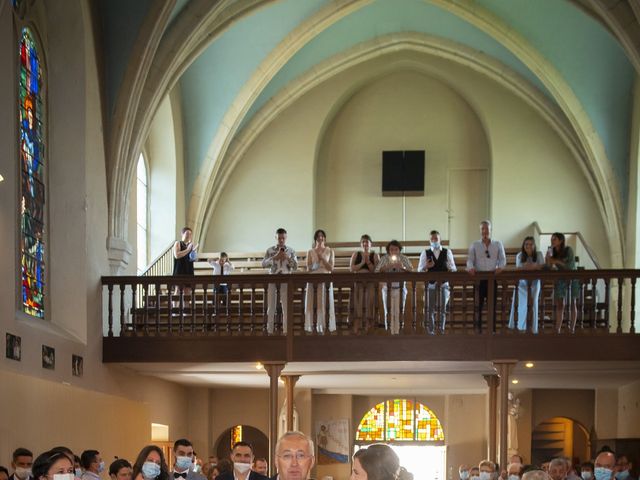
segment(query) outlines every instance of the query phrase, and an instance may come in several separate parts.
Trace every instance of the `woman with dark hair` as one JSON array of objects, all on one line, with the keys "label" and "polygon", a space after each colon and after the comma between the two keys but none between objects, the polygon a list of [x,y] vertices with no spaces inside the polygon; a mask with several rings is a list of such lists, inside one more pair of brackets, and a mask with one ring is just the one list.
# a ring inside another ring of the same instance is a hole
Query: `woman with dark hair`
[{"label": "woman with dark hair", "polygon": [[[515,311],[516,295],[518,298],[518,314],[517,327],[520,332],[525,332],[527,325],[528,299],[531,298],[532,304],[532,333],[538,334],[538,301],[540,290],[540,280],[536,279],[525,280],[523,279],[518,282],[518,287],[514,290],[508,328],[515,329]],[[542,269],[545,263],[543,254],[536,249],[535,240],[532,236],[526,236],[523,241],[521,250],[516,257],[516,269],[529,271]]]},{"label": "woman with dark hair", "polygon": [[62,451],[52,451],[50,450],[37,457],[32,466],[32,478],[35,480],[74,480],[75,476],[73,461],[68,454]]},{"label": "woman with dark hair", "polygon": [[[366,283],[356,282],[354,286],[353,304],[354,318],[352,323],[353,333],[358,334],[362,324],[366,333],[373,323],[375,308],[375,284],[370,282]],[[380,260],[378,254],[371,250],[372,246],[372,242],[371,237],[367,234],[361,235],[360,244],[363,249],[353,253],[350,262],[350,271],[353,273],[373,273]]]},{"label": "woman with dark hair", "polygon": [[[558,334],[562,331],[563,317],[569,285],[570,293],[569,307],[570,313],[569,330],[574,333],[577,317],[577,301],[580,291],[580,285],[578,280],[560,280],[555,283],[554,294],[556,321],[555,327]],[[565,235],[559,232],[552,233],[551,242],[551,246],[547,252],[546,261],[547,265],[558,270],[565,271],[576,271],[575,255],[573,249],[569,246],[565,246]]]},{"label": "woman with dark hair", "polygon": [[[326,322],[325,316],[326,312],[327,295],[325,283],[307,283],[305,299],[305,331],[311,333],[313,329],[313,318],[315,313],[317,321],[317,332],[323,334],[325,330]],[[307,252],[307,271],[314,274],[324,274],[333,272],[335,262],[335,258],[333,250],[326,245],[326,233],[320,229],[314,233],[314,247]],[[328,289],[329,317],[329,330],[333,333],[336,329],[336,322],[333,289],[333,284],[329,282]]]},{"label": "woman with dark hair", "polygon": [[374,444],[365,449],[361,449],[353,455],[353,466],[350,480],[413,480],[413,475],[400,466],[399,459],[396,453],[387,444]]},{"label": "woman with dark hair", "polygon": [[132,476],[134,480],[169,480],[169,470],[162,451],[158,446],[152,445],[148,445],[141,450],[133,466],[133,471]]},{"label": "woman with dark hair", "polygon": [[[403,312],[407,294],[406,282],[394,282],[390,283],[391,292],[389,296],[390,305],[387,305],[387,295],[389,282],[382,282],[382,295],[385,317],[385,328],[390,329],[392,335],[397,335],[400,331],[400,313]],[[383,256],[376,268],[376,271],[385,273],[394,272],[401,272],[412,271],[413,267],[409,259],[401,253],[402,247],[401,243],[396,240],[392,240],[387,244],[386,249],[387,254]],[[390,315],[390,322],[387,321]]]}]

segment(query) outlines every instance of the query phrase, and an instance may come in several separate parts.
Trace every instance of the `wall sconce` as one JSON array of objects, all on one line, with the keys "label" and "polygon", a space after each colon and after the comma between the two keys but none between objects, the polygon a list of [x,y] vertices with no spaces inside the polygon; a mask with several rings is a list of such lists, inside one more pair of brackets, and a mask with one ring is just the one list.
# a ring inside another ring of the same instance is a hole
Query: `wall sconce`
[{"label": "wall sconce", "polygon": [[4,181],[4,177],[0,174],[0,182]]}]

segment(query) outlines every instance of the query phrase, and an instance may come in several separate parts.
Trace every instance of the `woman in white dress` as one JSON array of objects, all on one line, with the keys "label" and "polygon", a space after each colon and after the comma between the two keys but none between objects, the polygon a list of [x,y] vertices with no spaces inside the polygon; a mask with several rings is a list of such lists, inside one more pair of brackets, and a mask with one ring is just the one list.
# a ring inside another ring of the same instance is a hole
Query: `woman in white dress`
[{"label": "woman in white dress", "polygon": [[[334,332],[336,329],[335,311],[333,289],[332,283],[330,283],[327,289],[325,283],[307,283],[305,299],[305,331],[309,333],[313,332],[313,322],[314,310],[317,322],[316,327],[318,333],[323,334],[325,330],[326,324],[327,290],[328,289],[329,331]],[[307,269],[309,273],[316,274],[324,274],[333,272],[335,262],[335,256],[333,250],[326,245],[326,233],[320,229],[314,233],[314,247],[307,252]],[[316,308],[314,309],[314,298]]]}]

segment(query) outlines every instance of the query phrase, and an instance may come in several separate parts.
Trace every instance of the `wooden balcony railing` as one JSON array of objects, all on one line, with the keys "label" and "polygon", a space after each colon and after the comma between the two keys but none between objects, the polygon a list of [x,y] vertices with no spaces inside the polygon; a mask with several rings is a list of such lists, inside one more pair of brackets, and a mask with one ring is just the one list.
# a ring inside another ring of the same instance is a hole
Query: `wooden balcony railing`
[{"label": "wooden balcony railing", "polygon": [[[568,300],[563,313],[562,332],[614,334],[636,334],[636,283],[640,270],[585,270],[568,272],[543,271],[533,272],[505,271],[499,274],[481,273],[472,276],[465,272],[449,273],[403,273],[369,274],[336,273],[324,275],[298,274],[273,276],[269,275],[194,276],[190,277],[156,276],[134,277],[130,276],[106,277],[102,279],[105,303],[104,333],[105,337],[148,336],[263,336],[268,334],[294,336],[318,335],[318,316],[313,314],[313,334],[305,330],[305,291],[310,286],[325,289],[327,305],[324,311],[325,334],[342,335],[386,334],[391,326],[385,320],[381,285],[387,285],[386,293],[389,306],[398,285],[405,281],[407,292],[404,308],[399,311],[400,335],[427,335],[431,333],[429,312],[431,306],[437,319],[444,313],[446,321],[444,330],[434,332],[439,335],[460,334],[498,335],[511,332],[509,321],[512,307],[516,323],[519,298],[514,292],[520,280],[541,282],[538,303],[538,335],[556,334],[559,313],[554,307],[554,295],[564,286],[569,298],[572,292],[571,282],[575,283],[577,315],[575,326],[571,325],[571,314]],[[354,327],[367,324],[366,318],[356,318],[357,310],[354,300],[354,288],[368,289],[373,298],[368,331],[354,331]],[[278,303],[274,318],[274,332],[268,332],[267,292],[269,283],[274,283],[278,300],[282,299],[286,309]],[[440,294],[434,295],[432,307],[424,289],[428,282],[435,282],[438,287],[447,281],[450,286],[450,299],[446,307]],[[487,300],[484,306],[481,325],[475,324],[479,287],[481,281],[487,281]],[[526,332],[533,333],[533,306],[531,289],[528,289]],[[329,332],[329,289],[333,290],[336,332]],[[287,314],[286,331],[284,329],[284,310]],[[313,309],[318,307],[315,294]]]}]

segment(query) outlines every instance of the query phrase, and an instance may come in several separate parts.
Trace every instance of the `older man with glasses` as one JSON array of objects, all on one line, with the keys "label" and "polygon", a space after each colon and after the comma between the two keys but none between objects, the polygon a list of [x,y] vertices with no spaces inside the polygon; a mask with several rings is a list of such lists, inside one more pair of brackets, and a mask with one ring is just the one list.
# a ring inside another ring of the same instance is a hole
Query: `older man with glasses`
[{"label": "older man with glasses", "polygon": [[291,431],[284,434],[278,441],[276,447],[276,457],[277,475],[270,480],[306,480],[315,463],[314,448],[313,441],[303,433],[295,431]]},{"label": "older man with glasses", "polygon": [[[499,273],[506,267],[506,255],[502,242],[491,239],[491,221],[485,220],[480,223],[481,239],[473,242],[469,249],[467,261],[467,270],[472,276],[477,272],[492,272]],[[480,280],[478,287],[478,292],[474,324],[476,333],[481,333],[482,329],[482,309],[484,304],[488,297],[488,280]],[[497,295],[494,293],[494,308]],[[494,282],[494,292],[496,283]]]}]

